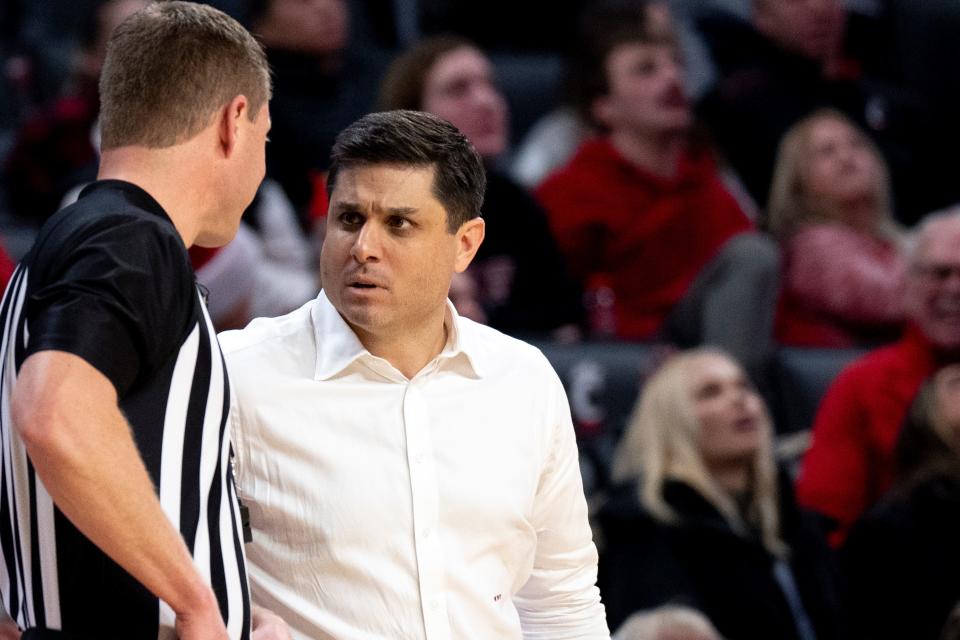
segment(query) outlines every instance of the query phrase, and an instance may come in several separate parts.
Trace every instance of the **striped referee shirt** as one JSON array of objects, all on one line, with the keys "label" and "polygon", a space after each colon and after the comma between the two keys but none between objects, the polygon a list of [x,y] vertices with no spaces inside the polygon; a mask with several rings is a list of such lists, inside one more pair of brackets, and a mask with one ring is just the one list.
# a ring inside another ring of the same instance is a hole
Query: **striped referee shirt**
[{"label": "striped referee shirt", "polygon": [[80,356],[111,380],[166,515],[181,532],[200,572],[210,580],[232,639],[249,638],[249,599],[238,505],[230,463],[230,440],[227,421],[231,393],[219,346],[181,238],[160,205],[140,187],[120,181],[100,181],[83,190],[78,202],[54,215],[41,230],[36,243],[13,275],[0,306],[2,332],[0,386],[0,587],[4,607],[21,628],[56,629],[86,637],[131,640],[172,636],[174,613],[82,535],[55,506],[35,471],[10,420],[10,396],[22,364],[32,353],[55,349]]}]

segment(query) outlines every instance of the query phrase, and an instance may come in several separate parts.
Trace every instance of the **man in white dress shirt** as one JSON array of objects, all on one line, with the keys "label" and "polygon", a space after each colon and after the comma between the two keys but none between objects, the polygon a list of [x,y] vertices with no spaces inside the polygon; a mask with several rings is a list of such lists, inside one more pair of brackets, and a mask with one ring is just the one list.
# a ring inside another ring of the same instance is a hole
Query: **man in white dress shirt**
[{"label": "man in white dress shirt", "polygon": [[249,508],[254,540],[248,547],[253,600],[285,617],[297,638],[351,640],[396,639],[609,639],[596,579],[597,553],[591,537],[568,404],[559,379],[539,350],[459,316],[446,297],[453,274],[466,269],[484,237],[484,221],[479,217],[485,180],[481,161],[468,141],[450,123],[424,112],[395,111],[367,115],[340,133],[332,154],[328,224],[320,261],[323,290],[317,298],[286,317],[253,321],[244,331],[222,334],[221,341],[235,389],[232,419],[239,495]]}]

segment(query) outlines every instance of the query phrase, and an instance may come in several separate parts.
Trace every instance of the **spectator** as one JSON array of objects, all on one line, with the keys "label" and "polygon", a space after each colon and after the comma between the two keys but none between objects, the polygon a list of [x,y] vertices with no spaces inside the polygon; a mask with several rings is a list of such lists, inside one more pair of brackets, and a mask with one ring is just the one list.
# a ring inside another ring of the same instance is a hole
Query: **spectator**
[{"label": "spectator", "polygon": [[667,605],[650,611],[635,613],[623,623],[614,635],[612,640],[722,640],[710,622],[696,610],[674,605]]},{"label": "spectator", "polygon": [[279,182],[295,207],[305,228],[311,225],[307,211],[315,190],[324,188],[320,178],[327,168],[329,153],[337,133],[372,107],[376,98],[377,84],[384,68],[385,58],[379,50],[369,47],[352,46],[348,0],[252,0],[249,16],[253,32],[266,47],[274,79],[274,96],[271,102],[272,118],[271,143],[268,148],[268,175]]},{"label": "spectator", "polygon": [[[590,125],[590,118],[578,111],[574,94],[581,81],[577,72],[578,54],[589,48],[594,30],[603,30],[603,25],[612,20],[639,20],[645,27],[651,13],[647,0],[614,0],[587,4],[578,21],[576,38],[578,45],[570,52],[565,79],[565,103],[538,120],[524,138],[514,157],[513,176],[521,184],[530,189],[540,184],[550,173],[566,164],[583,141],[596,133]],[[657,3],[658,8],[667,6]]]},{"label": "spectator", "polygon": [[380,104],[384,110],[401,109],[425,110],[445,118],[464,133],[484,160],[487,168],[487,187],[483,209],[486,226],[485,239],[468,273],[476,280],[479,298],[491,327],[510,333],[553,333],[555,337],[570,338],[578,334],[582,314],[579,291],[570,281],[542,209],[526,192],[503,173],[493,168],[493,162],[506,151],[508,139],[508,117],[506,101],[496,86],[492,65],[486,56],[470,42],[457,36],[438,36],[423,40],[394,61],[383,81]]},{"label": "spectator", "polygon": [[537,121],[524,138],[513,158],[512,175],[520,184],[532,189],[541,183],[550,173],[566,164],[582,142],[597,133],[591,124],[591,118],[577,108],[576,94],[581,86],[591,82],[590,76],[582,77],[585,73],[593,73],[594,69],[580,69],[582,53],[590,49],[597,37],[605,37],[612,25],[617,26],[626,21],[638,22],[648,31],[658,30],[666,34],[673,28],[667,2],[655,0],[601,0],[587,4],[578,21],[577,42],[567,63],[565,100],[563,104]]},{"label": "spectator", "polygon": [[909,321],[902,338],[892,345],[878,349],[848,366],[833,383],[822,401],[814,424],[812,445],[804,458],[798,483],[798,498],[802,505],[827,517],[832,544],[839,545],[854,521],[891,486],[894,474],[894,449],[907,409],[921,384],[938,366],[960,359],[960,207],[927,216],[919,231],[909,255],[903,296]]},{"label": "spectator", "polygon": [[724,347],[756,373],[768,354],[777,292],[778,255],[774,243],[750,231],[754,227],[720,179],[712,152],[690,134],[693,118],[681,81],[682,66],[674,39],[646,32],[637,21],[612,25],[605,37],[596,37],[597,51],[587,53],[593,71],[584,75],[593,81],[581,94],[582,107],[605,134],[582,144],[573,159],[539,186],[537,194],[548,211],[557,239],[575,278],[585,284],[599,278],[608,282],[613,293],[617,336],[627,339],[651,339],[662,335],[687,346],[706,341]]},{"label": "spectator", "polygon": [[769,204],[769,219],[772,232],[781,240],[783,251],[783,291],[776,335],[780,343],[800,346],[847,347],[873,343],[896,337],[905,317],[900,293],[906,266],[901,234],[892,217],[888,174],[884,160],[870,140],[846,117],[832,109],[820,110],[790,128],[780,145]]},{"label": "spectator", "polygon": [[[952,177],[945,186],[940,165],[946,162],[923,100],[905,89],[888,57],[894,47],[885,25],[847,12],[841,0],[750,0],[750,23],[726,16],[705,18],[698,23],[716,63],[719,78],[715,86],[701,102],[698,110],[716,137],[720,149],[733,166],[755,200],[763,206],[769,192],[778,142],[789,127],[818,108],[829,106],[838,109],[874,135],[892,167],[898,216],[911,223],[924,213],[952,202],[956,195]],[[954,193],[944,201],[945,193]]]},{"label": "spectator", "polygon": [[74,70],[62,94],[52,102],[44,106],[20,128],[4,169],[10,207],[14,214],[38,227],[58,209],[64,197],[71,189],[94,179],[98,158],[99,132],[95,130],[99,109],[97,85],[109,38],[116,26],[132,13],[146,6],[148,0],[105,0],[98,4],[81,26],[81,45],[75,56]]},{"label": "spectator", "polygon": [[704,613],[727,640],[812,639],[826,640],[837,636],[837,602],[827,547],[794,504],[788,483],[779,481],[772,446],[772,431],[767,409],[740,366],[722,352],[706,349],[676,355],[648,380],[614,459],[614,478],[622,483],[600,514],[607,547],[601,561],[601,579],[611,628],[632,612],[672,602],[690,606]]},{"label": "spectator", "polygon": [[849,595],[846,601],[856,639],[887,640],[910,638],[938,638],[955,604],[960,600],[960,548],[956,545],[960,535],[960,365],[950,365],[940,370],[922,386],[902,430],[896,450],[898,478],[891,491],[853,527],[843,552]]},{"label": "spectator", "polygon": [[940,637],[940,640],[960,640],[960,603],[958,603],[952,610],[947,622]]},{"label": "spectator", "polygon": [[464,272],[454,274],[452,279],[448,297],[461,316],[482,324],[487,324],[486,313],[478,299],[476,281]]}]

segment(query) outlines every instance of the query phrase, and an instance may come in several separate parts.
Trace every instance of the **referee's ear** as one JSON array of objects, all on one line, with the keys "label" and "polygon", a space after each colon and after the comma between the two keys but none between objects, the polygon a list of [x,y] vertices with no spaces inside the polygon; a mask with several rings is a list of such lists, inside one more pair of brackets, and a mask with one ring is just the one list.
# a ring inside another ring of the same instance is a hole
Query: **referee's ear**
[{"label": "referee's ear", "polygon": [[248,120],[249,103],[245,95],[238,95],[231,100],[220,112],[218,116],[217,129],[219,137],[219,147],[224,158],[230,158],[236,148],[238,139],[241,134],[240,129],[244,124],[244,120]]}]

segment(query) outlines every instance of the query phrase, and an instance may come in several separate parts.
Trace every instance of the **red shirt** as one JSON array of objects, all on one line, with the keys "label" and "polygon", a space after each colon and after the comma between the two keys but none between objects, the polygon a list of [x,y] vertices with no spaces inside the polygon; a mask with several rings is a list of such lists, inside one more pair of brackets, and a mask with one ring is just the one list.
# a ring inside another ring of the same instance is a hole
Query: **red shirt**
[{"label": "red shirt", "polygon": [[867,343],[880,343],[895,336],[903,325],[902,284],[906,261],[896,247],[884,240],[836,223],[820,223],[810,225],[794,234],[783,246],[783,281],[776,333],[778,343],[787,345],[825,347],[851,347]]},{"label": "red shirt", "polygon": [[804,459],[797,487],[798,502],[803,506],[837,520],[839,528],[830,541],[837,546],[842,542],[849,528],[863,512],[890,487],[894,478],[896,442],[909,407],[924,380],[936,370],[937,359],[932,346],[917,327],[909,325],[902,338],[896,343],[876,350],[852,363],[841,372],[824,397],[814,423],[812,444]]},{"label": "red shirt", "polygon": [[4,290],[12,275],[16,267],[15,263],[11,259],[1,245],[0,247],[0,291]]},{"label": "red shirt", "polygon": [[675,304],[681,299],[696,276],[730,237],[753,226],[720,180],[710,152],[690,150],[682,158],[675,177],[667,179],[655,175],[627,161],[605,138],[584,142],[569,163],[546,179],[535,193],[547,211],[560,248],[566,256],[571,273],[585,283],[591,275],[604,274],[615,295],[616,332],[622,338],[641,339],[651,338]]}]

